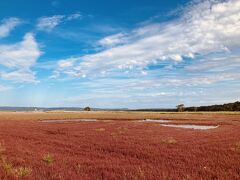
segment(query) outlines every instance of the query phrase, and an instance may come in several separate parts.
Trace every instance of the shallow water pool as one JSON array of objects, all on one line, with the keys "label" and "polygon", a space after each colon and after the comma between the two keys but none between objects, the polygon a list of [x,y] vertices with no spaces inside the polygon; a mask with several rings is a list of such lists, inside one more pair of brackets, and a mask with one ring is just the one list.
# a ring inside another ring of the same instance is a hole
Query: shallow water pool
[{"label": "shallow water pool", "polygon": [[163,123],[172,122],[172,120],[163,120],[151,119],[148,119],[144,120],[140,120],[136,122],[154,122]]},{"label": "shallow water pool", "polygon": [[94,122],[98,120],[96,119],[73,119],[69,120],[43,120],[38,122],[51,123],[57,123],[72,122]]},{"label": "shallow water pool", "polygon": [[175,125],[169,124],[161,124],[161,126],[170,127],[182,128],[193,129],[205,130],[218,128],[220,126],[206,125],[179,125],[173,124]]}]

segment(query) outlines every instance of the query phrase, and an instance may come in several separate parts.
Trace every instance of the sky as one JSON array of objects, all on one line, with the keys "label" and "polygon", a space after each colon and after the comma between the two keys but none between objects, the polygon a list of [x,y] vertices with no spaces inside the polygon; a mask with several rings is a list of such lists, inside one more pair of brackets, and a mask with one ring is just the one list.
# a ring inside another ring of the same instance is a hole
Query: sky
[{"label": "sky", "polygon": [[0,106],[27,106],[50,107],[83,107],[87,106],[99,108],[172,108],[179,104],[185,104],[185,106],[195,106],[226,103],[240,101],[240,0],[170,0],[166,1],[154,0],[68,0],[43,0],[39,1],[29,0],[20,1],[16,0],[0,0]]}]

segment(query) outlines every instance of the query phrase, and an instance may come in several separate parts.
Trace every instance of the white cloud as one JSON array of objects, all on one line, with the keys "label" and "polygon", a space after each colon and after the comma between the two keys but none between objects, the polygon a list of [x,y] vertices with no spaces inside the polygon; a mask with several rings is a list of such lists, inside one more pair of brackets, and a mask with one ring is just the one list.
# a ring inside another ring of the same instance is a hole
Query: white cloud
[{"label": "white cloud", "polygon": [[[75,61],[79,59],[74,58],[70,58],[66,60],[62,59],[64,60],[59,60],[57,63],[58,70],[55,70],[51,76],[50,75],[50,79],[56,79],[62,74],[58,71],[61,70],[66,70],[67,68],[71,69],[69,68],[73,68]],[[65,71],[65,73],[71,76],[78,76],[73,73],[77,73],[71,70],[67,71]]]},{"label": "white cloud", "polygon": [[211,74],[201,75],[197,77],[191,77],[185,78],[173,79],[163,80],[162,83],[164,83],[166,85],[183,86],[183,85],[188,86],[192,86],[207,85],[219,82],[229,81],[240,80],[240,73],[219,73],[215,74]]},{"label": "white cloud", "polygon": [[196,77],[196,75],[184,76],[180,74],[175,75],[177,76],[167,75],[158,79],[146,78],[141,78],[141,77],[128,80],[125,80],[125,84],[121,83],[122,89],[133,89],[137,90],[140,89],[144,90],[152,88],[158,88],[162,87],[163,88],[172,89],[176,87],[201,87],[207,85],[211,85],[215,83],[224,82],[235,81],[239,81],[240,79],[240,72],[227,72],[225,73],[215,73],[211,74],[211,73],[200,75],[199,73]]},{"label": "white cloud", "polygon": [[59,67],[64,69],[65,68],[72,67],[77,59],[73,58],[69,58],[68,60],[62,60],[58,61],[58,65]]},{"label": "white cloud", "polygon": [[0,85],[0,92],[4,92],[12,89],[12,87]]},{"label": "white cloud", "polygon": [[42,17],[38,19],[37,28],[39,30],[47,31],[51,31],[53,29],[62,22],[62,21],[65,16],[63,15],[53,15],[55,16],[47,17]]},{"label": "white cloud", "polygon": [[183,12],[183,14],[179,19],[170,21],[165,23],[157,23],[149,25],[136,29],[131,32],[121,35],[117,34],[100,40],[103,46],[109,45],[113,45],[106,49],[97,53],[78,57],[76,57],[77,60],[74,65],[65,69],[61,68],[61,72],[65,73],[71,71],[75,76],[96,75],[104,71],[106,76],[109,73],[116,71],[123,71],[134,70],[137,68],[142,71],[142,68],[159,61],[166,60],[181,61],[184,57],[193,58],[197,55],[206,56],[212,53],[221,52],[230,52],[232,50],[240,47],[240,0],[229,0],[225,2],[209,0],[210,1],[203,1],[200,3],[188,6]]},{"label": "white cloud", "polygon": [[78,19],[82,17],[83,16],[79,13],[73,13],[75,14],[65,15],[56,15],[48,17],[43,17],[39,18],[36,26],[38,30],[50,32],[51,31],[57,26],[65,21],[70,21]]},{"label": "white cloud", "polygon": [[[201,77],[180,77],[182,78],[172,77],[161,79],[156,79],[136,77],[136,78],[127,79],[117,78],[119,79],[105,78],[100,78],[82,81],[75,81],[75,83],[70,83],[67,88],[68,94],[72,92],[79,92],[78,95],[70,97],[66,96],[60,100],[63,101],[62,105],[77,106],[84,106],[88,105],[92,107],[105,107],[112,108],[116,107],[149,108],[159,108],[174,107],[178,104],[183,103],[187,105],[187,106],[205,104],[210,104],[228,102],[233,102],[239,99],[239,83],[229,83],[227,80],[224,84],[224,78],[216,80],[215,82],[222,82],[226,87],[215,85],[211,86],[209,82],[203,81],[208,79]],[[168,78],[172,79],[170,83],[168,83]],[[213,77],[208,78],[213,82]],[[218,74],[214,77],[218,77],[222,74]],[[235,75],[228,75],[229,77]],[[236,74],[234,78],[237,78]],[[188,85],[189,81],[191,85]],[[238,80],[240,77],[239,73]]]},{"label": "white cloud", "polygon": [[73,20],[81,18],[83,16],[79,13],[76,13],[72,14],[68,16],[67,16],[66,20],[70,21]]},{"label": "white cloud", "polygon": [[12,18],[4,19],[2,22],[2,24],[0,24],[0,38],[7,37],[9,35],[10,31],[12,31],[14,28],[20,24],[21,24],[21,20],[17,18],[13,18],[12,16]]},{"label": "white cloud", "polygon": [[38,82],[40,81],[37,81],[35,77],[35,73],[33,71],[29,70],[15,70],[17,71],[5,72],[0,72],[0,78],[5,79],[3,80],[8,80],[20,82],[39,83]]},{"label": "white cloud", "polygon": [[240,56],[234,55],[236,56],[226,56],[222,55],[221,57],[211,57],[202,59],[195,63],[191,65],[186,66],[185,69],[189,72],[225,72],[230,70],[232,71],[236,70],[235,71],[240,69]]},{"label": "white cloud", "polygon": [[41,54],[38,44],[35,39],[32,33],[28,33],[24,36],[23,41],[22,41],[18,43],[9,45],[0,45],[0,65],[4,66],[7,70],[8,71],[2,72],[1,71],[0,77],[7,80],[12,80],[24,82],[33,82],[35,79],[34,72],[31,71],[31,67],[34,65]]},{"label": "white cloud", "polygon": [[24,40],[19,43],[14,44],[10,45],[0,45],[0,64],[9,68],[20,68],[27,69],[31,67],[36,61],[38,57],[39,57],[41,53],[39,49],[38,45],[32,33],[27,33],[24,37],[23,39]]},{"label": "white cloud", "polygon": [[126,36],[122,33],[118,33],[120,34],[116,34],[109,36],[108,36],[98,41],[98,43],[100,46],[107,47],[111,47],[121,44],[125,43],[127,41],[123,38]]}]

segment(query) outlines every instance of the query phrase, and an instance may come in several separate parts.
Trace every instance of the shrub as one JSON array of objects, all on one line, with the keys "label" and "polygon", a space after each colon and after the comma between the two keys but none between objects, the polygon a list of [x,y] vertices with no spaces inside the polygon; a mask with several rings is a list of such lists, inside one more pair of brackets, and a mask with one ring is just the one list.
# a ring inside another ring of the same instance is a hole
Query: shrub
[{"label": "shrub", "polygon": [[90,107],[86,107],[85,106],[84,111],[91,111],[91,108]]}]

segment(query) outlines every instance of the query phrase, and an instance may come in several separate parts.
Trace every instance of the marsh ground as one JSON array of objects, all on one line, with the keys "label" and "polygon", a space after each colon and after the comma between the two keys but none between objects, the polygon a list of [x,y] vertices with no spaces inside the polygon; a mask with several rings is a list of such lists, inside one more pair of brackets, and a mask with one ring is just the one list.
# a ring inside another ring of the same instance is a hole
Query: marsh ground
[{"label": "marsh ground", "polygon": [[[14,179],[18,178],[33,179],[240,179],[240,114],[236,113],[155,113],[133,112],[0,112],[0,179]],[[160,126],[159,123],[147,122],[136,122],[133,120],[147,119],[145,118],[158,119],[167,119],[174,120],[168,124],[190,124],[213,125],[220,125],[219,128],[208,130],[202,130],[184,129]],[[95,118],[101,120],[96,122],[78,122],[50,123],[38,122],[42,120],[79,119],[82,118]]]}]

